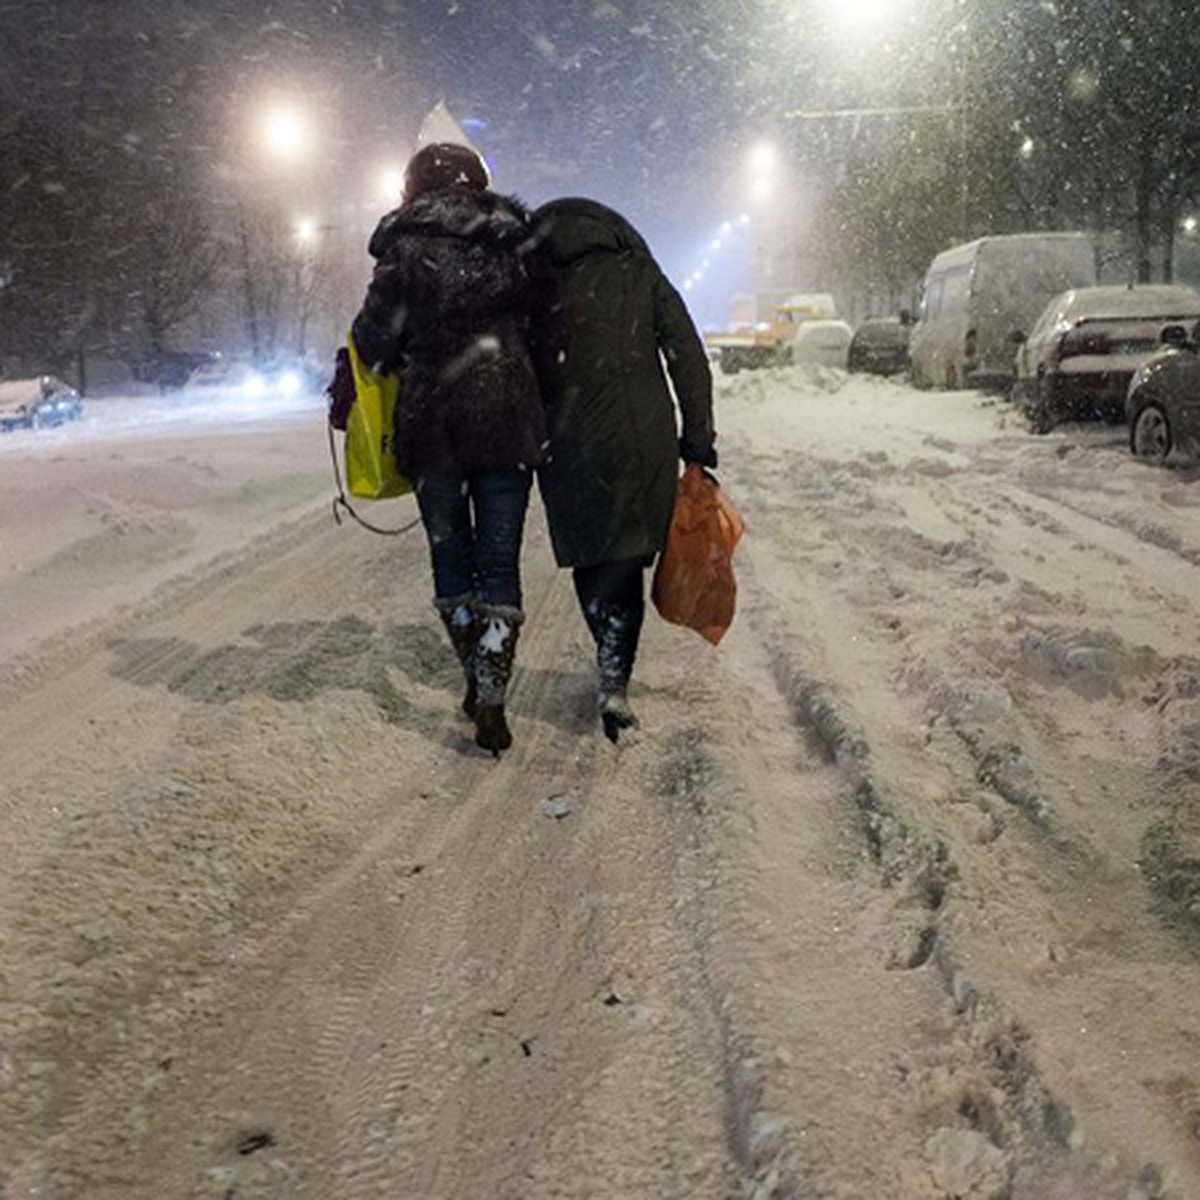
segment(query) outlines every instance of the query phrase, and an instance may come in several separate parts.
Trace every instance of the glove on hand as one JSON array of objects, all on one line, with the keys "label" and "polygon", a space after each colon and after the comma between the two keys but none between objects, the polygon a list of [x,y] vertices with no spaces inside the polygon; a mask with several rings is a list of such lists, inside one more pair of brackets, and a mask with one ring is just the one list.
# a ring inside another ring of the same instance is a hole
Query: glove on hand
[{"label": "glove on hand", "polygon": [[339,347],[336,353],[334,377],[327,386],[325,390],[330,399],[328,412],[330,423],[334,429],[345,431],[350,411],[356,399],[356,389],[348,351],[345,347]]}]

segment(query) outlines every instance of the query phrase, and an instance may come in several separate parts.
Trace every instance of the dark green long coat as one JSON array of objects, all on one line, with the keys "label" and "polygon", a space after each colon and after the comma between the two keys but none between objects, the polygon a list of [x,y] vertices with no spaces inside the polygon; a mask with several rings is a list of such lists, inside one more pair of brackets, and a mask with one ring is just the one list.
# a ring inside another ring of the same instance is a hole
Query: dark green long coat
[{"label": "dark green long coat", "polygon": [[[641,237],[621,215],[589,199],[562,199],[545,205],[534,214],[541,295],[533,321],[534,352],[548,423],[548,455],[538,474],[557,565],[571,568],[655,555],[662,548],[673,505],[681,457],[715,466],[711,373],[703,345],[680,297],[662,273]],[[680,409],[678,424],[664,361]]]}]

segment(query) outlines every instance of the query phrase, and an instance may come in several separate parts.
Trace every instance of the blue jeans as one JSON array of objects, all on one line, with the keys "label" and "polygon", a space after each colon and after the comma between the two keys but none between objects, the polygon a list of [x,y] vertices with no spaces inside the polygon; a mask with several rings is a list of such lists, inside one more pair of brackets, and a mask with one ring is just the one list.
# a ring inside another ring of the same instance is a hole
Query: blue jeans
[{"label": "blue jeans", "polygon": [[520,608],[522,599],[519,566],[524,521],[532,480],[531,470],[502,470],[466,474],[448,471],[429,471],[414,479],[416,497],[429,544],[436,597],[444,600],[472,594],[484,603]]}]

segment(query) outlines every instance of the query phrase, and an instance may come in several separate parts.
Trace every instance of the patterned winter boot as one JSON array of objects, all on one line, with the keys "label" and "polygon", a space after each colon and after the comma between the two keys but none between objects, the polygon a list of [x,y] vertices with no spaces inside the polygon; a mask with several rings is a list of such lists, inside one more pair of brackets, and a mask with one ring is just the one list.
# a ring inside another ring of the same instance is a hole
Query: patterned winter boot
[{"label": "patterned winter boot", "polygon": [[475,714],[476,744],[496,756],[512,745],[512,736],[506,721],[504,708],[508,683],[511,677],[520,627],[524,618],[522,611],[510,606],[480,603],[475,607],[478,621],[475,655],[478,700]]},{"label": "patterned winter boot", "polygon": [[455,597],[435,600],[434,604],[442,620],[464,672],[466,689],[461,708],[468,717],[474,718],[477,710],[477,682],[475,653],[479,629],[475,606],[476,600],[473,593]]},{"label": "patterned winter boot", "polygon": [[586,606],[584,614],[597,646],[598,687],[597,704],[605,735],[611,742],[617,743],[621,729],[636,728],[638,721],[629,704],[627,692],[639,641],[642,614],[620,605],[598,603]]}]

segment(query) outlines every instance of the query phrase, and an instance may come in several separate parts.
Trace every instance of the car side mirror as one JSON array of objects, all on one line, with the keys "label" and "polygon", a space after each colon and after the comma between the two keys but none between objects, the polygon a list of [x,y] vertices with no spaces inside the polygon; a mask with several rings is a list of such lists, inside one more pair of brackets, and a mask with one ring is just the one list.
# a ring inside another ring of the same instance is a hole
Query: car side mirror
[{"label": "car side mirror", "polygon": [[1027,341],[1027,336],[1025,332],[1020,330],[1014,330],[1009,332],[1008,339],[1009,343],[1015,346],[1019,346],[1024,345]]}]

